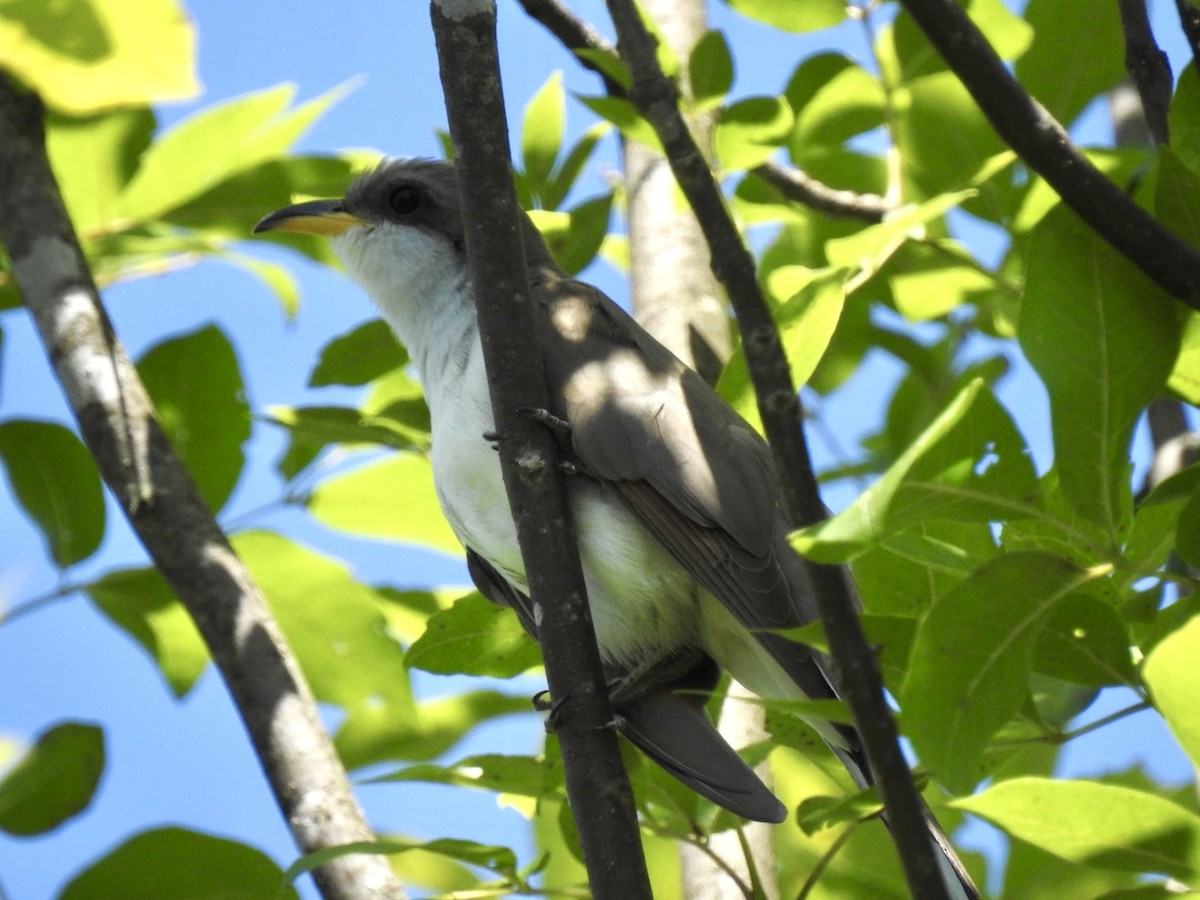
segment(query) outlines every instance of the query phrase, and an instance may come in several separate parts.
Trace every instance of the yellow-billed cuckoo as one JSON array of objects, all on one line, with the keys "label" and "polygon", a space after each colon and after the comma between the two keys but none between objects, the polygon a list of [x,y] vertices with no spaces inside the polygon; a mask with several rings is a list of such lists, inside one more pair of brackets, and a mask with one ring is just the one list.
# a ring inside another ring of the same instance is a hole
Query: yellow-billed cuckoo
[{"label": "yellow-billed cuckoo", "polygon": [[[599,290],[569,277],[556,265],[535,226],[523,215],[525,252],[552,414],[565,422],[579,473],[569,479],[568,490],[598,643],[611,681],[611,698],[621,732],[676,777],[713,801],[750,819],[781,822],[788,812],[711,725],[695,694],[713,688],[721,666],[758,695],[775,699],[836,698],[825,659],[775,632],[812,622],[817,615],[805,566],[786,543],[789,527],[769,450],[760,437],[704,382]],[[389,161],[354,182],[343,200],[305,202],[267,215],[254,231],[284,230],[328,236],[351,277],[364,287],[416,364],[431,413],[433,475],[443,512],[466,548],[471,575],[485,597],[514,607],[535,638],[537,630],[497,455],[484,437],[494,425],[468,273],[455,168],[447,162]],[[871,783],[855,730],[817,719],[812,723],[862,787]],[[929,829],[947,856],[954,858],[931,817]],[[958,876],[947,874],[953,896],[966,896]]]}]

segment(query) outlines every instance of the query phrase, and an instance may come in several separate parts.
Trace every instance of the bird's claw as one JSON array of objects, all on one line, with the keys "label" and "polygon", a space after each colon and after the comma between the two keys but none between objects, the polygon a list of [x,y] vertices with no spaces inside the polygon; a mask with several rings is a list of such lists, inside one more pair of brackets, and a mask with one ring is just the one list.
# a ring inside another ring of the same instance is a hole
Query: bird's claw
[{"label": "bird's claw", "polygon": [[524,407],[517,410],[519,414],[528,416],[534,420],[544,425],[556,433],[565,436],[569,435],[571,431],[570,422],[555,415],[548,410],[543,408]]}]

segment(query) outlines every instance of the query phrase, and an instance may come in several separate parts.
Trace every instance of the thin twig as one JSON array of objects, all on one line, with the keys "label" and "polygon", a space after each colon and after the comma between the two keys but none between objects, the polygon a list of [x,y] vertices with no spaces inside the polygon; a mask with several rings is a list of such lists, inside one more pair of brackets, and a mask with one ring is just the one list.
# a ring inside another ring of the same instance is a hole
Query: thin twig
[{"label": "thin twig", "polygon": [[1175,0],[1181,28],[1191,48],[1193,61],[1200,66],[1200,10],[1188,0]]}]

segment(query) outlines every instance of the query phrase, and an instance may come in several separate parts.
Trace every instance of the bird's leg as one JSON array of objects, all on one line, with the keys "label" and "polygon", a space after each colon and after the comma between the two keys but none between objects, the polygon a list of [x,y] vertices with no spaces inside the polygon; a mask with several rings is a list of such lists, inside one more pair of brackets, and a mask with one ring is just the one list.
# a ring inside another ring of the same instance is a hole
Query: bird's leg
[{"label": "bird's leg", "polygon": [[707,696],[716,685],[720,672],[714,661],[696,646],[686,646],[667,655],[619,672],[609,678],[608,685],[610,703],[614,709],[633,703],[652,691],[665,687],[675,690],[696,692],[698,697]]}]

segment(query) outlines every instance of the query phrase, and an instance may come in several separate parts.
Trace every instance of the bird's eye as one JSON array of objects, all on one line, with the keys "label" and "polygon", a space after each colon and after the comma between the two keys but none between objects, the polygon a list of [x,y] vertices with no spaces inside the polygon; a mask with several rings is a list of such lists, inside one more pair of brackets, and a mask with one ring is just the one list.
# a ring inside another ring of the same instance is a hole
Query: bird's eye
[{"label": "bird's eye", "polygon": [[401,216],[408,216],[415,212],[422,204],[424,197],[421,191],[416,187],[410,184],[404,184],[393,190],[388,199],[389,204],[393,212]]}]

